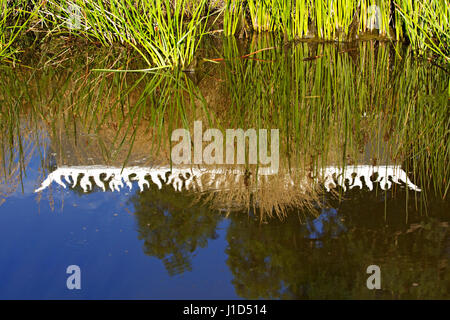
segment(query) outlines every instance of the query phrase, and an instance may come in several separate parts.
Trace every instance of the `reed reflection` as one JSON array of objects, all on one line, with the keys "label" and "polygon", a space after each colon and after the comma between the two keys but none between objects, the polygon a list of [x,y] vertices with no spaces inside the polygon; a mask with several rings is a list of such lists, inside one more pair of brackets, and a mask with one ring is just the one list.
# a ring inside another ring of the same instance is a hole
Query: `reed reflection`
[{"label": "reed reflection", "polygon": [[[42,66],[33,71],[0,73],[3,85],[0,95],[1,123],[3,184],[5,199],[23,178],[29,155],[41,158],[43,176],[36,183],[37,196],[52,197],[65,187],[81,194],[132,190],[130,197],[138,227],[138,237],[143,240],[145,253],[161,259],[170,274],[179,274],[191,269],[195,253],[217,237],[217,225],[225,215],[231,223],[227,231],[228,262],[238,294],[247,298],[291,298],[338,297],[372,297],[363,292],[364,267],[377,261],[387,270],[386,290],[377,294],[386,298],[409,297],[443,297],[448,286],[448,204],[449,168],[447,164],[448,149],[447,76],[443,70],[432,70],[414,60],[409,49],[394,48],[403,55],[401,60],[388,44],[367,42],[351,47],[317,44],[281,44],[276,38],[262,37],[249,43],[228,39],[203,54],[216,58],[218,64],[199,59],[193,73],[156,73],[88,72],[92,69],[109,69],[136,62],[126,53],[91,59],[87,64],[77,60],[70,71]],[[172,166],[170,134],[176,128],[192,129],[196,119],[222,131],[226,128],[259,129],[276,128],[280,129],[280,169],[277,175],[262,175],[258,167],[248,164],[231,167],[204,166],[180,167]],[[26,136],[24,127],[43,134]],[[246,52],[257,52],[251,59],[244,57]],[[412,283],[418,283],[422,290],[416,290]]]}]

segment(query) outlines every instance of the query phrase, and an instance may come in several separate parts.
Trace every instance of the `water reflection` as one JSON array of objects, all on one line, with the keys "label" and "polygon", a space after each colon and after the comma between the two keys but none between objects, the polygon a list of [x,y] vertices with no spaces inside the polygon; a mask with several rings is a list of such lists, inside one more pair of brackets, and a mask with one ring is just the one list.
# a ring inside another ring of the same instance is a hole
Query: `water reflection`
[{"label": "water reflection", "polygon": [[[66,183],[72,184],[72,189],[79,185],[86,192],[93,190],[93,185],[103,190],[120,191],[125,185],[131,190],[133,181],[137,181],[140,191],[150,187],[150,180],[161,190],[163,184],[172,185],[176,191],[191,190],[202,192],[208,189],[223,190],[229,190],[232,184],[238,186],[241,181],[245,181],[248,171],[236,169],[232,170],[226,170],[218,168],[190,168],[173,166],[149,168],[143,167],[127,167],[123,168],[95,166],[61,167],[50,173],[39,188],[34,191],[41,192],[54,182],[66,189]],[[346,191],[348,182],[350,189],[357,187],[362,189],[364,184],[369,190],[373,190],[373,182],[379,183],[383,191],[391,188],[393,182],[399,184],[404,184],[409,188],[415,191],[422,191],[412,183],[400,166],[367,166],[326,167],[319,171],[319,176],[314,179],[303,178],[298,188],[306,187],[308,183],[317,183],[319,179],[324,181],[325,190],[329,192],[331,187],[338,185]],[[269,176],[274,173],[265,173],[263,169],[259,169],[256,173],[260,187],[263,179],[267,182]],[[295,185],[293,177],[287,173],[283,174],[277,173],[282,176],[281,180],[288,185]],[[207,180],[207,184],[201,181]],[[209,177],[204,180],[203,176]],[[67,183],[62,181],[63,177]]]},{"label": "water reflection", "polygon": [[[340,220],[341,219],[338,215],[336,209],[332,208],[324,208],[319,216],[315,219],[311,221],[307,224],[307,228],[309,233],[308,236],[309,239],[319,239],[323,237],[328,235],[334,238],[336,237],[341,233],[347,231],[347,229]],[[319,241],[318,246],[323,246]]]},{"label": "water reflection", "polygon": [[[450,239],[448,231],[448,222],[441,222],[439,218],[419,219],[415,213],[410,212],[410,219],[418,219],[416,223],[406,224],[398,209],[405,205],[404,199],[391,199],[387,201],[387,221],[384,212],[384,201],[380,199],[375,200],[372,193],[367,193],[356,201],[347,201],[338,206],[324,210],[321,216],[309,224],[299,224],[296,217],[290,217],[287,221],[276,224],[258,225],[238,215],[233,215],[226,235],[229,246],[227,250],[228,264],[234,275],[233,283],[239,295],[246,298],[318,299],[329,298],[349,299],[382,298],[386,299],[429,298],[448,298],[450,280],[448,270],[448,264]],[[363,271],[372,263],[379,265],[383,273],[383,290],[374,292],[367,290],[365,286],[366,278]],[[445,216],[449,209],[449,204],[433,212]],[[366,205],[358,204],[359,200]]]},{"label": "water reflection", "polygon": [[[179,277],[193,272],[196,258],[219,240],[227,248],[223,253],[237,296],[251,298],[448,298],[449,287],[448,258],[450,253],[448,188],[449,184],[447,91],[448,77],[445,72],[416,62],[409,49],[372,42],[341,46],[317,44],[284,44],[275,39],[263,36],[247,43],[226,39],[198,51],[207,58],[215,57],[219,64],[197,58],[191,67],[192,73],[163,73],[141,74],[88,72],[95,68],[114,68],[126,61],[132,70],[140,63],[125,52],[75,59],[73,64],[50,67],[38,65],[34,71],[6,69],[1,71],[0,116],[1,162],[0,209],[9,203],[21,184],[32,187],[25,198],[50,203],[50,209],[69,194],[76,193],[78,203],[97,202],[96,210],[106,210],[107,204],[127,203],[131,221],[136,222],[136,228],[128,231],[130,236],[141,241],[145,255],[161,260],[168,274]],[[195,120],[201,120],[211,128],[280,129],[280,172],[269,176],[255,165],[178,167],[172,164],[170,134],[176,128],[192,129]],[[383,291],[367,291],[365,267],[377,263],[383,272]],[[31,159],[39,168],[39,174],[29,174]],[[248,59],[241,58],[244,54],[269,47]],[[221,222],[228,224],[225,230],[220,229]]]},{"label": "water reflection", "polygon": [[208,246],[208,240],[217,239],[216,229],[222,215],[212,213],[208,207],[200,204],[195,205],[192,195],[181,194],[168,190],[168,186],[160,190],[149,190],[133,196],[130,200],[134,207],[134,213],[138,226],[138,238],[144,240],[144,250],[146,254],[157,257],[162,260],[168,272],[172,275],[188,271],[192,269],[190,260],[197,250]]},{"label": "water reflection", "polygon": [[[91,192],[96,188],[106,191],[120,191],[127,188],[130,192],[133,188],[133,183],[137,183],[140,191],[157,187],[160,191],[163,186],[171,186],[178,192],[210,193],[216,206],[219,198],[219,203],[226,208],[245,207],[250,199],[242,195],[248,194],[256,198],[258,209],[264,208],[270,216],[270,210],[281,206],[292,207],[301,207],[301,200],[317,203],[320,193],[316,193],[314,199],[309,191],[320,184],[324,185],[325,191],[330,192],[332,188],[340,187],[342,191],[355,188],[373,190],[375,183],[382,190],[389,190],[394,183],[419,192],[420,188],[412,183],[400,166],[347,166],[343,168],[331,166],[318,170],[317,176],[300,176],[292,172],[279,172],[275,175],[260,169],[255,172],[255,181],[249,182],[253,171],[247,170],[198,167],[193,168],[173,166],[159,167],[106,167],[98,166],[79,166],[59,167],[50,173],[35,192],[41,192],[54,183],[66,189],[68,184],[73,189],[80,188],[85,192]],[[277,192],[268,200],[268,194]]]}]

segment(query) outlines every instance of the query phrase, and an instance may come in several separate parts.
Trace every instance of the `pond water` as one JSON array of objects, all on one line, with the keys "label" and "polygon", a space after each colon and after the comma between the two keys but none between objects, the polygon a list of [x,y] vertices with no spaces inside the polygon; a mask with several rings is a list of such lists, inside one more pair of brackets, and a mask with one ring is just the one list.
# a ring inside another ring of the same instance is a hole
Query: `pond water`
[{"label": "pond water", "polygon": [[[113,72],[109,69],[140,70],[142,62],[125,50],[88,47],[47,41],[40,49],[39,56],[25,56],[23,64],[31,67],[0,66],[0,137],[1,141],[0,206],[0,299],[263,299],[406,299],[450,298],[450,275],[448,261],[450,256],[449,145],[450,124],[447,70],[415,58],[409,47],[371,41],[344,44],[286,43],[264,35],[245,43],[230,39],[208,39],[191,65],[182,71]],[[266,174],[265,167],[249,163],[248,153],[244,164],[207,164],[177,165],[171,159],[171,132],[183,128],[193,136],[195,121],[200,121],[204,129],[215,128],[224,134],[230,128],[254,129],[260,138],[262,128],[279,130],[279,163],[274,173]],[[81,269],[81,290],[68,290],[66,268],[75,264]],[[380,266],[381,290],[369,290],[366,285],[368,265]]]}]

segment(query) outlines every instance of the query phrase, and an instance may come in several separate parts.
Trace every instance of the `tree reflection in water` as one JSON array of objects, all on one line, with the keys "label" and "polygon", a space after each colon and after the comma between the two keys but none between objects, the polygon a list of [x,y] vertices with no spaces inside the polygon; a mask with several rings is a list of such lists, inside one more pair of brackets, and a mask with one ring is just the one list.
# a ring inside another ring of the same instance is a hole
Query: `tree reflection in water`
[{"label": "tree reflection in water", "polygon": [[135,195],[131,200],[134,205],[138,228],[139,239],[144,240],[144,250],[146,254],[161,259],[170,275],[174,275],[192,270],[191,261],[197,249],[207,247],[208,240],[217,239],[216,227],[222,216],[209,211],[207,207],[194,204],[194,197],[189,194],[175,192],[172,186],[164,186],[161,190],[154,188]]},{"label": "tree reflection in water", "polygon": [[[299,217],[309,216],[304,212],[290,212],[285,220],[273,219],[268,223],[261,223],[257,217],[245,212],[236,212],[229,215],[230,222],[226,237],[228,244],[226,251],[228,265],[234,277],[232,281],[238,296],[251,299],[266,298],[284,299],[347,298],[449,298],[450,275],[447,271],[450,252],[450,240],[445,213],[450,210],[448,202],[433,201],[430,211],[434,215],[427,217],[414,208],[414,201],[409,201],[408,217],[398,213],[405,211],[406,191],[400,191],[392,198],[389,193],[359,190],[350,192],[345,201],[329,199],[327,208],[322,209],[321,214],[301,222]],[[192,269],[192,259],[198,249],[207,247],[209,240],[217,238],[216,228],[223,216],[206,206],[194,201],[194,196],[187,193],[178,193],[166,186],[161,190],[152,189],[136,194],[132,199],[137,219],[139,238],[144,240],[144,253],[161,259],[170,275],[176,275]],[[366,286],[367,275],[366,268],[373,264],[380,265],[382,276],[382,290],[368,290]]]},{"label": "tree reflection in water", "polygon": [[[329,209],[324,219],[312,221],[312,225],[320,226],[320,233],[309,224],[302,224],[291,214],[286,221],[261,225],[253,223],[241,215],[232,215],[227,235],[229,246],[227,263],[234,275],[233,283],[238,294],[245,298],[314,299],[417,298],[448,298],[450,290],[450,276],[447,265],[450,254],[450,239],[448,231],[448,221],[442,222],[446,212],[450,210],[448,203],[440,202],[431,211],[439,216],[425,218],[420,216],[418,211],[410,208],[408,223],[405,223],[405,216],[399,213],[405,210],[405,194],[388,199],[374,192],[357,191],[352,194],[349,200],[332,204],[337,211],[337,215],[333,214],[334,209]],[[366,268],[373,264],[380,265],[382,277],[382,290],[368,290],[366,286],[367,277]]]}]

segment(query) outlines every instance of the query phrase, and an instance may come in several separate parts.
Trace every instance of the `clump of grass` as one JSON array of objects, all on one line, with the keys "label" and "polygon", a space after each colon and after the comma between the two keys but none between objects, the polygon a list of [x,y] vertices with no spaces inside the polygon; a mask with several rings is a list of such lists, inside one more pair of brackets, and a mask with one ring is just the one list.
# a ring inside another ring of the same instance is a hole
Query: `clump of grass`
[{"label": "clump of grass", "polygon": [[[248,12],[253,30],[257,32],[279,32],[285,34],[291,39],[314,35],[320,39],[331,40],[345,40],[350,28],[354,28],[356,33],[370,31],[377,28],[380,35],[387,36],[389,31],[390,1],[358,0],[319,0],[315,1],[309,0],[270,0],[260,1],[248,0],[246,4],[246,10],[234,11],[231,14],[240,14],[244,11]],[[234,23],[238,18],[228,18],[224,23],[226,31],[232,30],[227,23]],[[230,1],[234,4],[239,1]],[[225,13],[230,16],[230,12]]]},{"label": "clump of grass", "polygon": [[[367,32],[375,33],[382,37],[398,40],[408,38],[416,49],[422,49],[427,48],[448,60],[449,27],[449,21],[450,17],[448,1],[444,0],[422,1],[404,0],[400,1],[380,0],[271,0],[258,1],[250,0],[245,2],[236,0],[230,0],[225,10],[224,29],[226,35],[239,33],[236,22],[244,18],[247,12],[252,30],[256,32],[277,32],[285,35],[290,39],[309,37],[314,37],[324,40],[353,40]],[[240,10],[229,10],[230,6]]]},{"label": "clump of grass", "polygon": [[[3,57],[12,56],[14,51],[12,44],[22,33],[25,27],[29,30],[45,31],[49,36],[68,35],[77,35],[107,46],[119,43],[129,46],[141,55],[148,65],[182,67],[190,63],[203,36],[208,30],[210,17],[218,12],[222,13],[223,31],[226,36],[252,32],[273,32],[283,35],[289,40],[307,37],[330,41],[352,41],[369,33],[388,39],[409,39],[415,49],[422,50],[427,49],[449,61],[449,23],[450,9],[446,0],[421,1],[405,0],[267,0],[262,1],[248,0],[227,0],[218,5],[217,1],[199,0],[48,0],[18,1],[0,0],[2,11],[0,15],[0,52]],[[38,19],[32,19],[34,24],[26,23],[32,12],[38,12]],[[215,21],[220,21],[216,15]]]},{"label": "clump of grass", "polygon": [[149,65],[164,66],[182,66],[189,64],[204,33],[209,14],[206,5],[206,0],[195,1],[185,0],[176,1],[162,0],[149,1],[145,0],[49,0],[39,12],[51,30],[51,34],[63,32],[77,35],[98,41],[103,45],[111,45],[117,42],[131,46],[144,58]]},{"label": "clump of grass", "polygon": [[[404,0],[402,1],[395,1],[397,15],[402,18],[402,22],[404,26],[404,30],[413,47],[421,51],[425,49],[429,49],[437,55],[443,58],[448,64],[450,61],[450,30],[449,26],[450,14],[450,6],[447,0],[420,1]],[[398,32],[402,32],[402,29],[398,28]]]},{"label": "clump of grass", "polygon": [[239,26],[242,28],[242,23],[245,19],[245,8],[244,1],[240,0],[227,0],[224,9],[223,7],[224,33],[227,36],[233,35],[237,33]]},{"label": "clump of grass", "polygon": [[5,60],[11,61],[15,60],[15,56],[18,52],[20,50],[13,45],[13,44],[22,33],[26,25],[27,21],[23,22],[24,18],[24,13],[15,6],[10,4],[8,0],[0,0],[0,61]]}]

